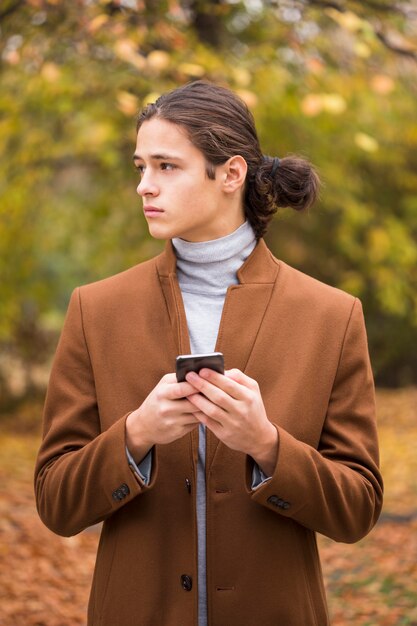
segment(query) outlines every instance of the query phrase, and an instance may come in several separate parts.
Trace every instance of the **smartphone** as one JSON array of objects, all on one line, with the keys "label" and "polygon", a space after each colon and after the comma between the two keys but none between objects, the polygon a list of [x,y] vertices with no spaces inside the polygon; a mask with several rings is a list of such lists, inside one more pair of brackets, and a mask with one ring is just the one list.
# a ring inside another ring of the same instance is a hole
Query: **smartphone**
[{"label": "smartphone", "polygon": [[186,380],[185,376],[187,373],[192,371],[197,373],[204,368],[208,368],[224,375],[224,357],[222,353],[218,352],[213,353],[185,355],[179,355],[176,359],[176,373],[178,382],[182,382]]}]

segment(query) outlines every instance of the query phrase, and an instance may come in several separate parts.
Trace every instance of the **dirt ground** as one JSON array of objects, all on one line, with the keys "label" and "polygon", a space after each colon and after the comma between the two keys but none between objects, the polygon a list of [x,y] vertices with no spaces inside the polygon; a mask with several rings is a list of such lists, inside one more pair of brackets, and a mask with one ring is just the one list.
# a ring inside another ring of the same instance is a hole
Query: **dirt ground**
[{"label": "dirt ground", "polygon": [[[397,391],[377,390],[382,467],[386,493],[383,513],[376,527],[365,539],[354,545],[338,544],[324,537],[319,538],[321,556],[333,626],[417,626],[417,388]],[[38,519],[34,502],[32,482],[34,460],[39,441],[39,412],[32,407],[24,407],[16,414],[2,418],[0,469],[0,626],[73,626],[86,624],[86,608],[98,538],[98,528],[93,528],[73,538],[61,538],[48,531]]]}]

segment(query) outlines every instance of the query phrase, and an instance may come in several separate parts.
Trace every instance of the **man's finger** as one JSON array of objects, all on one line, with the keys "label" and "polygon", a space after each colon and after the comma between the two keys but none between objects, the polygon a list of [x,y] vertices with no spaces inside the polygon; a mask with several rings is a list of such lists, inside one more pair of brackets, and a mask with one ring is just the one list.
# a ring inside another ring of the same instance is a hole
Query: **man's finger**
[{"label": "man's finger", "polygon": [[[246,397],[245,387],[247,387],[247,384],[242,386],[240,382],[234,379],[230,376],[224,375],[204,367],[199,373],[199,378],[209,382],[235,400],[244,400]],[[191,378],[190,381],[202,392],[201,383],[199,387],[196,379],[195,384]]]},{"label": "man's finger", "polygon": [[238,383],[249,389],[253,389],[258,387],[257,381],[251,378],[245,374],[240,370],[234,367],[233,369],[225,371],[225,377]]},{"label": "man's finger", "polygon": [[[227,413],[223,406],[214,402],[209,398],[204,395],[200,394],[194,394],[188,398],[191,403],[207,416],[221,423],[224,418],[227,417]],[[214,391],[219,395],[220,393],[226,398],[225,394],[213,386]]]},{"label": "man's finger", "polygon": [[197,406],[196,410],[196,405],[192,402],[187,399],[183,399],[185,400],[179,400],[175,403],[175,407],[173,404],[172,414],[177,414],[181,413],[190,415],[195,413],[199,410]]},{"label": "man's finger", "polygon": [[168,399],[174,400],[184,398],[196,392],[196,388],[192,386],[189,382],[184,382],[178,383],[175,378],[175,382],[171,384],[167,385],[165,397]]}]

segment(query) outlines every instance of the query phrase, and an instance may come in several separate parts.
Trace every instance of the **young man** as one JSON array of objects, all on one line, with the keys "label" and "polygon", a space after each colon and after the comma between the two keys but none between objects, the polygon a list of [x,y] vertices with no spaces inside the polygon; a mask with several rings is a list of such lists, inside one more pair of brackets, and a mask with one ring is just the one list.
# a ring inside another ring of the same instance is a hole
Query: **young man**
[{"label": "young man", "polygon": [[[318,531],[338,541],[355,542],[373,528],[383,502],[374,413],[374,391],[361,306],[357,299],[298,272],[272,256],[261,238],[277,206],[307,207],[317,196],[318,178],[309,164],[298,158],[273,159],[262,155],[252,117],[246,106],[228,89],[198,81],[162,96],[140,114],[134,160],[141,178],[138,188],[151,236],[168,241],[164,253],[119,275],[74,290],[52,370],[45,409],[44,437],[36,467],[36,489],[39,514],[52,531],[70,536],[95,523],[104,521],[90,600],[89,626],[314,626],[329,624],[315,535]],[[174,373],[176,355],[214,351],[224,352],[226,368],[224,376],[206,368],[178,383]]]}]

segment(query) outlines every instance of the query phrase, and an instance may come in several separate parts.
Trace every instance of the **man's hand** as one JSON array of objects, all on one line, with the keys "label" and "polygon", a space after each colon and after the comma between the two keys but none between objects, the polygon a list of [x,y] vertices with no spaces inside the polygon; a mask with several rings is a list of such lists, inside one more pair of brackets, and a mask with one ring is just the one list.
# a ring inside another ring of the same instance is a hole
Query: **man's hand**
[{"label": "man's hand", "polygon": [[266,475],[271,476],[274,471],[277,459],[278,447],[278,431],[268,419],[259,388],[258,383],[237,369],[226,371],[224,375],[205,368],[197,374],[191,372],[187,374],[186,379],[196,389],[200,392],[188,396],[189,402],[193,404],[197,411],[196,418],[213,432],[215,436],[231,449],[238,450],[251,456]]},{"label": "man's hand", "polygon": [[142,460],[154,444],[165,444],[170,443],[188,433],[198,425],[199,421],[195,414],[199,414],[199,409],[186,398],[192,394],[196,394],[196,389],[188,382],[178,383],[174,372],[164,376],[150,393],[139,408],[132,412],[126,419],[126,440],[128,449],[135,459]]}]

